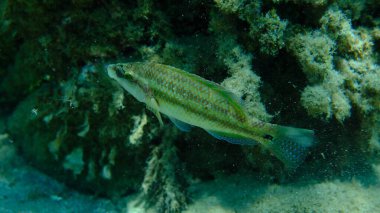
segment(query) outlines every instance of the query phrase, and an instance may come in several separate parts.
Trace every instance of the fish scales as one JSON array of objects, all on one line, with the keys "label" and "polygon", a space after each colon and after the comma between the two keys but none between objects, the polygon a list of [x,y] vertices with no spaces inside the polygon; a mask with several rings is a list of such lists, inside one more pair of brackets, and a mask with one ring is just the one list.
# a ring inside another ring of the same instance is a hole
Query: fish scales
[{"label": "fish scales", "polygon": [[[152,76],[148,80],[148,84],[153,91],[154,95],[159,95],[162,99],[158,98],[158,102],[169,101],[177,106],[181,106],[186,111],[198,116],[202,116],[202,119],[209,118],[210,122],[238,129],[245,132],[247,134],[251,134],[250,129],[240,125],[236,125],[236,122],[242,122],[245,118],[238,117],[238,114],[233,107],[230,106],[226,100],[211,88],[207,87],[207,84],[214,84],[203,79],[200,79],[193,75],[186,73],[185,74],[181,73],[176,69],[168,68],[165,66],[152,65],[148,64],[144,67],[145,73],[144,77]],[[221,117],[226,119],[220,119]]]},{"label": "fish scales", "polygon": [[215,111],[222,113],[226,116],[232,117],[235,116],[229,107],[227,102],[221,98],[216,97],[209,88],[193,76],[181,76],[177,69],[173,69],[166,67],[148,64],[146,66],[142,66],[135,70],[135,72],[140,74],[135,78],[140,78],[141,81],[145,81],[149,88],[151,90],[155,93],[160,94],[161,97],[173,100],[178,100],[182,102],[189,102],[183,105],[192,106],[193,112],[203,113],[206,108],[210,108],[209,113],[213,115]]},{"label": "fish scales", "polygon": [[115,80],[126,90],[138,100],[147,104],[148,108],[154,112],[162,125],[161,113],[169,116],[174,123],[180,128],[187,131],[187,125],[197,126],[204,129],[216,138],[235,144],[253,145],[259,143],[269,150],[284,163],[287,168],[295,168],[302,162],[306,155],[308,148],[315,144],[314,132],[311,130],[289,127],[263,122],[255,118],[248,116],[241,101],[228,91],[221,86],[198,76],[170,66],[154,63],[147,63],[136,62],[130,63],[111,64],[107,67],[108,75]]}]

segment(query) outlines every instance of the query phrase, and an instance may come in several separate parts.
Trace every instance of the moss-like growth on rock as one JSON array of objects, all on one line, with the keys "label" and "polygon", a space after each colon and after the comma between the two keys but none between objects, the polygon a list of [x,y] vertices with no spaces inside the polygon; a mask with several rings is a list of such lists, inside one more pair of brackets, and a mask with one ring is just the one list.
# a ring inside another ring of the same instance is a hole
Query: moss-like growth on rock
[{"label": "moss-like growth on rock", "polygon": [[[380,3],[374,0],[365,1],[255,0],[228,0],[175,2],[170,0],[158,1],[147,0],[127,1],[72,0],[68,1],[7,0],[0,3],[0,113],[9,112],[8,125],[9,136],[13,138],[23,156],[34,166],[63,181],[87,191],[112,197],[143,189],[148,198],[161,201],[158,206],[162,209],[183,204],[187,194],[179,192],[180,185],[176,175],[202,181],[233,173],[257,171],[273,180],[283,180],[290,176],[280,163],[260,147],[243,147],[218,141],[199,128],[183,134],[165,144],[168,133],[159,132],[158,123],[150,112],[144,110],[144,106],[111,82],[105,74],[104,65],[116,62],[141,61],[159,62],[180,68],[223,85],[239,97],[250,116],[269,122],[315,130],[319,142],[297,172],[321,174],[324,178],[342,174],[355,175],[358,166],[368,169],[369,161],[378,158],[377,144],[380,108],[380,76],[379,61],[380,39],[378,14]],[[169,158],[186,168],[178,174],[173,172],[177,165],[165,165]],[[156,171],[161,171],[166,174],[159,178]]]}]

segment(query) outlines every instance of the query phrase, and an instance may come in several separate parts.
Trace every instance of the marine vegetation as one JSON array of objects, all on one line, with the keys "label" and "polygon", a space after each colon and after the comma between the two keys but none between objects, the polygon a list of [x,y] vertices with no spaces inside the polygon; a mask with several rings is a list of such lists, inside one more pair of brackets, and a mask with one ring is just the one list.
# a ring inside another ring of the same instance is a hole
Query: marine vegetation
[{"label": "marine vegetation", "polygon": [[[17,146],[17,152],[32,166],[81,192],[115,199],[137,193],[146,208],[164,212],[180,212],[192,203],[192,193],[187,193],[190,183],[221,179],[231,175],[254,174],[260,179],[279,184],[308,180],[357,180],[370,185],[380,161],[380,0],[317,0],[195,0],[191,1],[153,0],[124,1],[116,0],[2,0],[0,6],[0,115],[7,120],[2,133]],[[150,74],[161,73],[145,87],[135,87],[136,75],[144,70]],[[188,124],[199,127],[187,132],[176,132],[166,115],[183,130],[188,130]],[[189,112],[180,111],[191,107],[204,116],[189,116]],[[174,90],[165,90],[165,86],[188,91],[174,94]],[[256,141],[260,146],[239,145]],[[181,81],[192,82],[186,85],[176,85]],[[125,89],[143,102],[136,101]],[[301,151],[294,156],[292,147]],[[170,97],[171,102],[165,102],[163,97]],[[220,139],[239,144],[224,143]],[[170,85],[159,83],[157,78]],[[201,97],[204,103],[196,104]],[[206,94],[216,95],[209,99]],[[153,113],[147,112],[145,104]],[[159,98],[155,92],[161,92]]]}]

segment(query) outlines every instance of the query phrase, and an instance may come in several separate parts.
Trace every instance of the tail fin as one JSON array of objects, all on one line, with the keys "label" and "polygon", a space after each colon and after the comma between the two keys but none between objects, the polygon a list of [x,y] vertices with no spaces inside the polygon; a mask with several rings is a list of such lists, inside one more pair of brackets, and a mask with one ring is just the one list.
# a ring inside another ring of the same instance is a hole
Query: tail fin
[{"label": "tail fin", "polygon": [[305,158],[307,154],[308,149],[316,143],[316,140],[314,135],[314,131],[306,129],[295,128],[291,127],[277,126],[273,130],[273,139],[268,143],[268,147],[276,157],[280,159],[285,165],[289,169],[294,169],[298,167],[302,163]]}]

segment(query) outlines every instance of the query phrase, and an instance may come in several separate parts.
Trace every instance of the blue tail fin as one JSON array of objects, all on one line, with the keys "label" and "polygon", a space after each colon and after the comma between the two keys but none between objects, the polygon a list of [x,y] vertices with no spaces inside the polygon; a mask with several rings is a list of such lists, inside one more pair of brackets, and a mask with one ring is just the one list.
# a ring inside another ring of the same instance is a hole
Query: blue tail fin
[{"label": "blue tail fin", "polygon": [[280,159],[285,165],[289,169],[294,169],[298,167],[302,163],[306,156],[310,147],[314,145],[316,140],[315,141],[314,131],[310,130],[290,127],[277,126],[274,129],[271,141],[268,143],[268,147],[276,157]]}]

